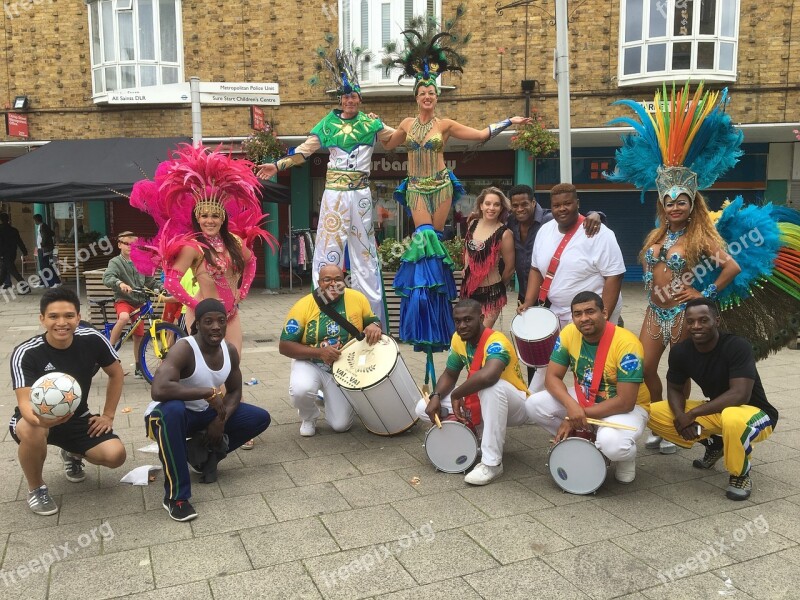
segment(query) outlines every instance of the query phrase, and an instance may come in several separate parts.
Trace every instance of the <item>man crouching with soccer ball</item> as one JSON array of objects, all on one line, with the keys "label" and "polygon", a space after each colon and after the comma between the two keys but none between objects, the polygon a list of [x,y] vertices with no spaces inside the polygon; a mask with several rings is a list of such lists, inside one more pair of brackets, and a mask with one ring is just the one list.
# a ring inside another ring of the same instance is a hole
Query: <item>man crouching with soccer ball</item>
[{"label": "man crouching with soccer ball", "polygon": [[[46,332],[17,345],[11,356],[12,385],[15,391],[18,405],[9,424],[11,436],[19,444],[18,457],[28,484],[28,505],[34,513],[45,516],[57,513],[59,508],[53,500],[43,479],[43,470],[48,444],[60,447],[66,478],[73,483],[85,480],[83,458],[93,464],[114,468],[121,466],[127,457],[124,446],[113,430],[113,422],[123,385],[123,371],[116,353],[103,335],[93,328],[80,325],[80,302],[73,290],[51,287],[42,297],[40,304],[40,321]],[[83,394],[76,409],[63,417],[47,418],[36,411],[31,401],[31,388],[38,379],[49,373],[65,373],[74,378]],[[99,365],[108,377],[105,403],[101,414],[95,415],[90,412],[87,404],[92,379]]]}]

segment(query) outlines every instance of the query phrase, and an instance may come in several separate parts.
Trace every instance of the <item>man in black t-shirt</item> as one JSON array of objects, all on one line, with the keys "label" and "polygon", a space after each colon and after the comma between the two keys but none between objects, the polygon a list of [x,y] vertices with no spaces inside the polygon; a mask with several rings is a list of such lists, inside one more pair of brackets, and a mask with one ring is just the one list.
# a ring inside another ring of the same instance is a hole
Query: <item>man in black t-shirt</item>
[{"label": "man in black t-shirt", "polygon": [[[685,327],[689,330],[690,338],[672,346],[669,356],[669,369],[667,375],[667,401],[652,403],[649,425],[655,434],[687,449],[697,441],[707,446],[704,458],[693,463],[696,468],[710,468],[722,455],[730,475],[726,496],[732,500],[745,500],[750,496],[752,485],[749,473],[752,445],[769,437],[778,421],[778,412],[767,400],[756,366],[751,344],[745,339],[719,330],[720,317],[716,303],[704,297],[687,301],[685,312]],[[686,379],[691,379],[699,385],[708,401],[687,400],[683,392]]]},{"label": "man in black t-shirt", "polygon": [[[85,480],[82,458],[93,464],[114,468],[121,466],[126,460],[125,447],[111,428],[123,386],[123,371],[116,354],[106,338],[94,329],[80,325],[80,302],[75,293],[68,289],[56,288],[46,291],[40,302],[40,321],[46,332],[18,345],[11,355],[11,374],[18,405],[9,424],[10,433],[19,446],[18,457],[28,483],[28,502],[32,511],[43,516],[58,513],[58,507],[50,496],[42,475],[48,444],[60,447],[66,478],[74,483]],[[67,373],[76,379],[81,388],[81,402],[73,414],[54,420],[42,419],[34,412],[30,399],[31,386],[39,377],[50,372]],[[87,401],[93,376],[99,365],[108,377],[106,396],[102,414],[94,416],[89,410]]]}]

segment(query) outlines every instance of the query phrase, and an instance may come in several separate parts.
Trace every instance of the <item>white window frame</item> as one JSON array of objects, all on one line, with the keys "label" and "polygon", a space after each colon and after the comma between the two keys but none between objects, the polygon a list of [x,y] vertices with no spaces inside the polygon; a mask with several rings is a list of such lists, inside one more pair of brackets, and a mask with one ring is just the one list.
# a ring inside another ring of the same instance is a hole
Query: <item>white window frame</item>
[{"label": "white window frame", "polygon": [[[392,68],[388,74],[378,68],[384,55],[383,25],[382,17],[384,5],[389,5],[390,17],[390,40],[402,43],[401,31],[405,28],[406,8],[407,2],[412,2],[414,16],[425,14],[432,6],[436,20],[441,21],[442,7],[442,0],[368,0],[368,21],[366,29],[369,35],[369,40],[362,40],[361,0],[338,0],[339,36],[339,48],[358,47],[371,50],[372,56],[367,77],[360,77],[362,96],[409,94],[412,86],[411,81],[398,83],[398,78],[401,72],[400,68]],[[345,16],[349,12],[349,27],[344,23]]]},{"label": "white window frame", "polygon": [[[142,84],[141,71],[142,67],[155,68],[156,76],[156,86],[163,84],[162,67],[177,68],[177,80],[169,83],[179,83],[184,81],[184,58],[182,20],[182,0],[175,0],[176,45],[177,61],[161,60],[160,9],[160,0],[152,0],[154,32],[153,30],[154,59],[141,59],[139,29],[139,0],[88,0],[89,43],[90,53],[91,80],[94,102],[99,103],[107,101],[110,90],[106,89],[105,69],[116,68],[117,82],[121,84],[122,67],[135,67],[135,83],[133,88],[149,87]],[[103,60],[104,56],[96,57],[92,38],[94,25],[93,20],[95,5],[100,16],[99,30],[100,38],[99,46],[102,54],[108,33],[103,27],[102,16],[102,7],[105,2],[111,2],[113,18],[113,42],[115,50],[114,60]],[[133,16],[133,26],[134,60],[120,60],[120,44],[117,13],[131,12]],[[102,85],[99,89],[96,85],[96,75],[98,71]],[[126,89],[118,85],[115,89]]]},{"label": "white window frame", "polygon": [[[699,34],[701,0],[689,0],[693,10],[692,23],[695,30],[687,35],[674,35],[675,12],[688,0],[660,0],[659,5],[667,11],[666,24],[667,28],[665,36],[650,37],[647,30],[649,23],[651,4],[650,0],[642,0],[642,39],[626,42],[627,0],[620,0],[620,20],[618,54],[618,86],[623,87],[631,85],[656,84],[663,82],[681,82],[703,80],[709,82],[735,82],[737,78],[741,0],[732,0],[735,5],[735,15],[732,36],[721,36],[722,13],[721,8],[722,0],[716,0],[714,34]],[[647,71],[648,48],[666,43],[665,71]],[[672,69],[674,43],[691,43],[690,67],[686,69]],[[710,69],[697,68],[698,52],[698,44],[704,42],[714,42],[714,67]],[[639,73],[625,74],[625,49],[642,47]],[[719,69],[721,43],[733,43],[733,64],[730,70]]]}]

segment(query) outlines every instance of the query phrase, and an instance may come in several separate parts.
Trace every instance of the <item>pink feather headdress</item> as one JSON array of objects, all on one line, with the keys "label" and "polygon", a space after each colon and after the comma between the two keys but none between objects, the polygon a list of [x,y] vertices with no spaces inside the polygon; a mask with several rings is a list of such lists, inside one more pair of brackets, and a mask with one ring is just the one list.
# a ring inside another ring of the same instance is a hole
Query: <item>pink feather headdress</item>
[{"label": "pink feather headdress", "polygon": [[150,275],[163,264],[171,264],[184,246],[192,246],[200,250],[203,244],[194,230],[191,217],[194,210],[223,210],[227,216],[229,231],[242,239],[244,244],[252,250],[255,240],[261,236],[274,250],[276,246],[275,238],[261,227],[267,215],[262,212],[259,195],[260,183],[253,173],[253,165],[250,161],[234,159],[228,154],[200,146],[196,148],[188,144],[183,144],[171,152],[171,158],[158,166],[153,180],[138,181],[134,186],[130,198],[132,206],[150,215],[158,225],[158,233],[151,239],[138,241],[132,249],[131,257],[139,272]]}]

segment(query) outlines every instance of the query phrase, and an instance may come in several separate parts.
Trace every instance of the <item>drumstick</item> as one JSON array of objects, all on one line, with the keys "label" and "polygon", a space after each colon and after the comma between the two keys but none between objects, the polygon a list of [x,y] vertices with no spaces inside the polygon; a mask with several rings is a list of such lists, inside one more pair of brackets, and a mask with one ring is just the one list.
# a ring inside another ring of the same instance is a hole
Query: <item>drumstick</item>
[{"label": "drumstick", "polygon": [[[631,426],[601,420],[592,418],[586,418],[587,423],[599,426],[604,426],[619,429],[633,431],[637,431],[638,428]],[[565,420],[570,420],[569,417],[565,417]]]},{"label": "drumstick", "polygon": [[[428,392],[418,386],[417,386],[423,398],[426,401],[426,405],[429,401],[429,396]],[[434,422],[439,429],[443,428],[438,414],[437,412],[434,416]]]}]

